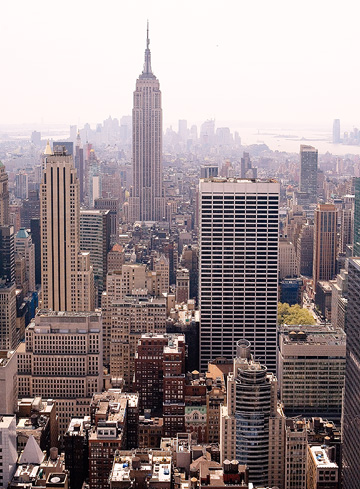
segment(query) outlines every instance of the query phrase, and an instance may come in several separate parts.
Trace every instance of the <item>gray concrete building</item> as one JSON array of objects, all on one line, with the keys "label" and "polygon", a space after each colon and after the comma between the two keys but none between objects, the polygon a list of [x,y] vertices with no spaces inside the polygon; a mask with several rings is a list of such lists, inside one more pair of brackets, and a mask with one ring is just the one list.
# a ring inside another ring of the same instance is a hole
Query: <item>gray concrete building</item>
[{"label": "gray concrete building", "polygon": [[286,415],[323,416],[332,419],[339,419],[341,415],[342,393],[344,383],[345,367],[346,345],[345,333],[340,329],[334,329],[329,325],[324,325],[314,326],[281,326],[279,332],[278,361],[278,377],[280,396]]}]

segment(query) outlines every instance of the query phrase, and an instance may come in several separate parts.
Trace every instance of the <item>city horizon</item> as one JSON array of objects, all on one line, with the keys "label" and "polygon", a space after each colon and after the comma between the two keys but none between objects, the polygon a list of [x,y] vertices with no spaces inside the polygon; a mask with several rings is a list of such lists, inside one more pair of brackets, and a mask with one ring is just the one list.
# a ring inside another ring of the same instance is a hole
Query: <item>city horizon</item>
[{"label": "city horizon", "polygon": [[[27,123],[44,120],[60,123],[103,119],[109,114],[130,113],[135,79],[141,73],[146,34],[146,18],[150,19],[150,34],[154,74],[161,80],[165,125],[173,124],[176,119],[203,120],[214,118],[220,121],[261,121],[266,124],[283,124],[287,121],[320,125],[339,117],[347,125],[357,125],[356,116],[360,108],[357,101],[356,73],[350,50],[352,18],[346,18],[347,23],[341,21],[342,12],[327,9],[324,23],[322,5],[312,5],[312,24],[318,28],[311,36],[304,37],[302,28],[308,21],[307,9],[298,10],[296,22],[286,2],[279,0],[273,6],[263,5],[261,19],[255,6],[248,4],[241,7],[231,1],[221,17],[214,1],[206,2],[206,22],[203,22],[204,1],[192,6],[190,15],[185,7],[174,12],[163,2],[150,6],[143,2],[121,8],[113,3],[108,10],[95,11],[91,5],[85,10],[79,5],[62,4],[61,13],[73,35],[69,38],[59,35],[49,19],[60,19],[57,7],[39,0],[38,6],[44,3],[44,8],[34,9],[26,5],[21,18],[13,6],[7,4],[4,18],[8,19],[3,34],[3,45],[8,46],[3,59],[7,69],[3,84],[1,124]],[[236,14],[247,20],[239,27]],[[331,28],[336,29],[337,37],[330,36]],[[345,88],[343,84],[344,69],[347,75]],[[26,35],[26,48],[21,44]]]}]

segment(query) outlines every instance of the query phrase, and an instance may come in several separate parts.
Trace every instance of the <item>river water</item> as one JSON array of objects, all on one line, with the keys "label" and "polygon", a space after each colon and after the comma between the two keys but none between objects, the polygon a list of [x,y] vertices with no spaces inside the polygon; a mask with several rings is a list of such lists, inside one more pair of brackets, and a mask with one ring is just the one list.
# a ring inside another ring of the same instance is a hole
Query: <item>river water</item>
[{"label": "river water", "polygon": [[239,133],[243,145],[259,144],[264,143],[273,151],[282,151],[292,153],[299,153],[301,144],[309,145],[313,146],[319,150],[319,154],[324,154],[328,152],[334,155],[344,156],[348,154],[353,155],[360,155],[360,146],[352,145],[335,144],[331,143],[332,135],[330,132],[300,129],[282,130],[284,129],[261,129],[240,127],[236,129]]}]

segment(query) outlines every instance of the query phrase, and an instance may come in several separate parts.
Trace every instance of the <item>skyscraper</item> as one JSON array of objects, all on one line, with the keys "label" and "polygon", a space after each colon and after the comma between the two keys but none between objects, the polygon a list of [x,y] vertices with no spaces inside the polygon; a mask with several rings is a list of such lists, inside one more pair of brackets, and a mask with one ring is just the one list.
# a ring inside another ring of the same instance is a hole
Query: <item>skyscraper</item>
[{"label": "skyscraper", "polygon": [[147,44],[145,52],[145,61],[143,70],[136,82],[136,88],[134,93],[132,147],[133,185],[130,200],[130,221],[159,221],[165,217],[165,202],[163,190],[162,159],[162,119],[161,96],[159,81],[152,72],[151,65],[151,55],[149,47],[149,31],[147,28]]},{"label": "skyscraper", "polygon": [[16,328],[16,289],[15,282],[5,282],[0,277],[0,350],[10,350],[15,349],[18,343],[18,336]]},{"label": "skyscraper", "polygon": [[354,233],[353,254],[355,257],[360,256],[360,178],[356,177],[354,180],[354,191],[355,195],[354,206]]},{"label": "skyscraper", "polygon": [[217,357],[224,356],[230,359],[235,357],[236,340],[245,339],[252,343],[255,358],[265,364],[271,372],[275,372],[276,362],[276,344],[277,310],[279,198],[280,185],[274,181],[213,178],[209,180],[200,180],[199,193],[200,264],[199,283],[200,325],[200,371],[206,371],[208,362]]},{"label": "skyscraper", "polygon": [[0,279],[4,279],[6,283],[7,282],[15,282],[15,256],[14,233],[14,226],[10,225],[8,226],[0,226]]},{"label": "skyscraper", "polygon": [[9,201],[8,180],[8,176],[5,167],[0,160],[0,226],[5,226],[9,224]]},{"label": "skyscraper", "polygon": [[178,123],[178,134],[181,140],[182,141],[186,141],[188,133],[187,124],[187,120],[179,120]]},{"label": "skyscraper", "polygon": [[84,151],[82,146],[81,139],[79,131],[78,130],[77,134],[75,150],[75,167],[77,171],[77,175],[79,180],[80,188],[80,202],[83,203],[84,199]]},{"label": "skyscraper", "polygon": [[30,227],[32,239],[35,249],[35,280],[36,284],[41,284],[41,239],[40,222],[40,218],[32,218],[30,221]]},{"label": "skyscraper", "polygon": [[[85,277],[89,274],[89,270],[84,270],[82,266],[84,260],[80,259],[80,217],[79,184],[71,155],[67,155],[66,149],[56,145],[54,155],[47,156],[41,187],[41,255],[42,271],[41,275],[42,293],[42,307],[57,311],[73,311],[84,310],[82,304],[90,304],[90,310],[93,310],[93,301],[90,297],[94,295],[93,291],[81,289],[80,285],[86,282]],[[83,300],[83,294],[89,294],[88,300]]]},{"label": "skyscraper", "polygon": [[7,487],[15,472],[16,468],[16,464],[18,456],[17,451],[16,422],[16,417],[11,415],[0,417],[0,450],[2,455],[1,458],[0,487]]},{"label": "skyscraper", "polygon": [[359,482],[360,464],[360,433],[359,410],[360,378],[360,339],[359,335],[360,321],[360,260],[356,258],[350,258],[348,265],[348,311],[346,329],[346,361],[343,423],[342,427],[343,433],[343,485],[344,489],[352,489],[358,486]]},{"label": "skyscraper", "polygon": [[35,282],[35,246],[32,241],[32,237],[29,234],[25,228],[21,228],[16,235],[15,240],[15,250],[17,255],[21,256],[25,258],[26,268],[26,279],[28,283],[28,287],[30,291],[36,291]]},{"label": "skyscraper", "polygon": [[[249,480],[258,486],[268,484],[268,479],[274,462],[269,452],[271,438],[269,428],[270,417],[276,417],[277,405],[277,383],[275,375],[268,372],[267,368],[261,363],[254,360],[251,354],[251,344],[245,340],[239,340],[236,344],[236,353],[233,371],[228,374],[227,381],[227,404],[226,409],[222,414],[226,414],[227,419],[221,418],[221,431],[227,434],[226,441],[222,435],[222,455],[235,452],[237,460],[242,464],[246,464],[249,469]],[[276,440],[279,441],[279,433]]]},{"label": "skyscraper", "polygon": [[333,143],[335,144],[340,143],[341,139],[340,138],[340,119],[334,119],[333,126]]},{"label": "skyscraper", "polygon": [[95,287],[96,291],[96,304],[100,306],[101,296],[106,284],[107,264],[107,254],[110,248],[110,210],[80,210],[80,243],[81,251],[90,251],[90,261],[93,267]]},{"label": "skyscraper", "polygon": [[300,192],[308,194],[308,198],[307,199],[309,204],[313,203],[317,203],[317,182],[318,160],[318,150],[311,146],[305,145],[301,145],[300,148]]},{"label": "skyscraper", "polygon": [[313,273],[314,287],[316,287],[316,283],[320,280],[328,281],[334,278],[336,274],[337,235],[337,210],[334,204],[318,204],[314,216],[314,244],[313,267]]},{"label": "skyscraper", "polygon": [[311,277],[313,270],[314,233],[314,225],[309,221],[302,226],[301,230],[297,239],[297,248],[298,270],[301,275]]}]

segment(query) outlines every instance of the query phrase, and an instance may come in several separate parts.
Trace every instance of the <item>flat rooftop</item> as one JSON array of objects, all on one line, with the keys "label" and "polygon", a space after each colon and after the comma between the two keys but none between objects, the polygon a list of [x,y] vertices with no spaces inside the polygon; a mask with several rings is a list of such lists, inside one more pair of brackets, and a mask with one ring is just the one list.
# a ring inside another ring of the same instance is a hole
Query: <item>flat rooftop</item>
[{"label": "flat rooftop", "polygon": [[91,317],[95,317],[99,318],[103,315],[101,314],[103,313],[94,311],[88,312],[60,311],[53,311],[50,309],[40,309],[37,314],[36,317],[56,318],[68,318]]},{"label": "flat rooftop", "polygon": [[213,177],[204,178],[200,179],[200,182],[209,183],[278,183],[277,180],[273,179],[265,179],[251,178],[229,177],[219,177],[211,176]]},{"label": "flat rooftop", "polygon": [[8,429],[15,418],[15,416],[13,415],[1,415],[0,418],[0,430],[3,429]]},{"label": "flat rooftop", "polygon": [[338,466],[335,462],[331,462],[327,454],[325,449],[320,446],[312,446],[310,449],[313,459],[317,467],[322,468],[336,469]]},{"label": "flat rooftop", "polygon": [[346,336],[342,329],[333,329],[327,325],[323,327],[315,326],[296,326],[286,325],[279,330],[282,343],[286,345],[307,345],[340,346],[346,346]]}]

